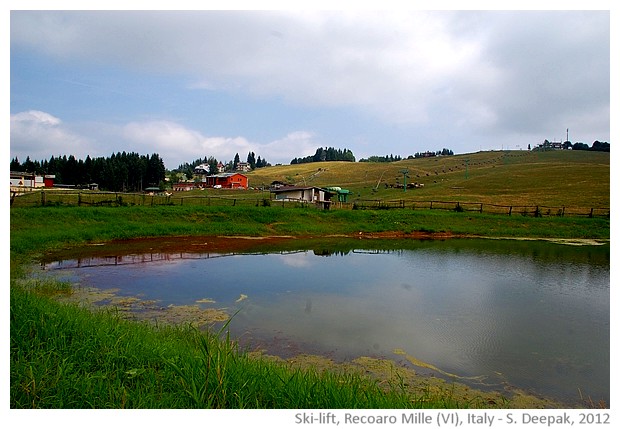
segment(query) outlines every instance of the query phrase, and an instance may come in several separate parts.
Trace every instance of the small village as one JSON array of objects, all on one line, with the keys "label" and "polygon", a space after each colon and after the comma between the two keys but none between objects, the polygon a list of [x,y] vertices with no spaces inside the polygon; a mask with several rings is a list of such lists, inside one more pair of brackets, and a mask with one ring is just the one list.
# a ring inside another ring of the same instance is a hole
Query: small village
[{"label": "small village", "polygon": [[[183,179],[171,185],[172,192],[184,192],[196,190],[215,189],[245,190],[250,188],[248,176],[242,173],[250,171],[250,163],[240,162],[234,172],[226,172],[223,164],[218,163],[218,170],[215,174],[211,174],[209,164],[201,164],[195,167],[193,172],[194,176],[191,180]],[[272,183],[269,189],[273,200],[282,202],[286,201],[313,204],[328,210],[332,202],[347,203],[352,192],[337,186],[324,187],[312,186],[300,186],[277,181]],[[11,172],[10,179],[10,190],[12,195],[19,195],[34,191],[48,189],[83,190],[98,191],[98,185],[93,183],[80,187],[55,183],[55,175],[40,175],[23,172]],[[171,196],[171,192],[162,190],[158,187],[147,187],[142,191],[148,195],[162,195]]]}]

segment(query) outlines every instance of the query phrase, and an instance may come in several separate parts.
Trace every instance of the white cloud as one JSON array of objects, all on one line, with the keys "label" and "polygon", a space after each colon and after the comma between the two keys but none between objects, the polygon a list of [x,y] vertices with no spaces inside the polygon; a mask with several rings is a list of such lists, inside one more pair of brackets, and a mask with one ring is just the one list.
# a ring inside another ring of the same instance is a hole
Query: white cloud
[{"label": "white cloud", "polygon": [[284,137],[265,144],[260,146],[260,154],[269,162],[273,164],[278,163],[288,164],[293,158],[302,157],[313,155],[318,147],[323,146],[317,142],[314,134],[307,131],[296,131],[288,134]]},{"label": "white cloud", "polygon": [[[48,12],[18,11],[11,12],[11,45],[40,51],[43,55],[95,65],[99,64],[140,73],[181,76],[193,90],[221,92],[240,98],[251,94],[255,99],[282,100],[292,106],[350,108],[385,125],[409,128],[419,135],[434,135],[439,142],[459,136],[478,143],[483,136],[492,142],[510,135],[536,135],[548,138],[550,132],[579,124],[597,129],[582,130],[603,140],[609,137],[609,115],[598,122],[593,115],[609,111],[609,11],[415,11],[400,10],[394,11],[135,11]],[[201,152],[222,151],[214,155],[225,159],[251,150],[281,163],[315,150],[312,134],[292,134],[272,142],[251,142],[242,137],[211,137],[177,124],[155,122],[128,125],[125,131],[134,142],[159,147],[181,154],[183,162],[191,159],[197,147]],[[298,130],[304,126],[291,124],[288,129]],[[446,133],[454,128],[459,134]]]},{"label": "white cloud", "polygon": [[132,122],[123,127],[122,137],[137,151],[141,153],[159,153],[168,168],[172,169],[185,162],[191,162],[196,159],[212,156],[223,162],[232,161],[237,153],[242,160],[246,159],[248,153],[252,152],[273,164],[278,162],[287,163],[293,158],[314,153],[317,146],[312,133],[301,131],[292,132],[282,138],[267,143],[253,142],[241,136],[206,136],[201,133],[174,122],[168,121],[150,121],[148,122]]},{"label": "white cloud", "polygon": [[35,110],[25,111],[11,115],[10,144],[11,157],[17,157],[21,162],[28,156],[33,160],[45,160],[52,156],[63,155],[73,155],[79,158],[83,158],[87,155],[92,153],[93,145],[89,139],[75,133],[64,125],[60,119],[48,113]]},{"label": "white cloud", "polygon": [[185,162],[191,162],[199,158],[213,156],[224,162],[233,159],[237,152],[242,158],[247,155],[248,149],[251,145],[244,137],[213,137],[205,136],[197,131],[189,129],[180,124],[169,121],[150,121],[148,122],[133,122],[126,125],[123,129],[123,138],[130,144],[136,147],[140,153],[159,153],[168,168],[172,169]]},{"label": "white cloud", "polygon": [[57,118],[52,115],[42,111],[30,110],[31,111],[21,112],[11,116],[11,123],[17,127],[21,124],[26,124],[31,126],[38,127],[56,126],[61,124],[61,120]]},{"label": "white cloud", "polygon": [[476,86],[488,88],[489,63],[480,58],[479,39],[474,32],[466,37],[452,30],[454,13],[414,12],[351,12],[343,11],[321,12],[220,12],[97,12],[17,13],[13,15],[12,40],[60,57],[71,55],[93,63],[111,62],[139,70],[183,74],[193,79],[195,87],[252,93],[256,95],[282,97],[290,102],[315,106],[350,106],[368,111],[387,122],[416,124],[429,121],[429,108],[433,105],[437,92],[448,86],[469,83],[461,78],[464,74],[477,78]]},{"label": "white cloud", "polygon": [[274,165],[276,162],[287,163],[295,157],[313,154],[319,144],[315,142],[314,134],[304,131],[294,131],[283,137],[269,142],[253,142],[242,136],[207,136],[176,122],[163,120],[157,121],[132,122],[120,127],[102,123],[87,126],[96,128],[102,139],[115,142],[116,147],[95,142],[65,127],[62,120],[46,112],[32,110],[11,115],[11,157],[17,157],[21,162],[28,156],[34,160],[45,160],[53,156],[71,155],[83,159],[87,156],[108,156],[119,151],[136,152],[143,154],[157,153],[163,158],[167,168],[173,169],[186,162],[191,162],[199,158],[213,156],[223,162],[232,161],[237,153],[243,161],[251,151]]}]

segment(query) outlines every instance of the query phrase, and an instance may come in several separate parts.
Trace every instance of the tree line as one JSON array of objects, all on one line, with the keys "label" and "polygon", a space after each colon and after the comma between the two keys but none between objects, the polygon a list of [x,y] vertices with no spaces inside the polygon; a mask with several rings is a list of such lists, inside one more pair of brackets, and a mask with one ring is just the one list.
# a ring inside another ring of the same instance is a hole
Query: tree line
[{"label": "tree line", "polygon": [[597,151],[610,152],[610,144],[607,142],[602,142],[598,141],[593,142],[592,146],[590,148],[587,144],[578,142],[571,145],[570,142],[567,142],[573,150],[584,150]]},{"label": "tree line", "polygon": [[298,164],[315,162],[334,161],[342,161],[355,162],[356,159],[352,151],[348,149],[337,149],[332,147],[328,147],[324,148],[320,147],[316,149],[315,154],[311,156],[294,158],[290,163],[291,165]]},{"label": "tree line", "polygon": [[[409,155],[406,159],[422,158],[426,157],[443,156],[447,156],[454,155],[454,151],[444,148],[435,152],[431,151],[422,152],[418,152],[413,155]],[[371,156],[367,158],[363,158],[358,161],[360,162],[394,162],[403,160],[399,155],[394,156],[392,153],[391,155],[379,156]]]},{"label": "tree line", "polygon": [[398,155],[394,156],[393,154],[388,155],[384,156],[371,156],[367,158],[360,158],[359,162],[377,162],[381,163],[388,162],[394,162],[402,160],[402,158]]},{"label": "tree line", "polygon": [[42,175],[55,175],[54,183],[79,187],[85,187],[96,182],[100,190],[126,192],[141,191],[149,187],[163,187],[166,175],[166,170],[162,158],[156,153],[149,155],[143,155],[133,152],[119,152],[108,157],[98,157],[92,158],[88,155],[84,160],[76,159],[73,155],[52,157],[48,160],[41,161],[32,161],[29,156],[22,164],[17,158],[11,159],[10,170],[12,171],[32,173]]},{"label": "tree line", "polygon": [[[567,140],[561,143],[561,148],[567,150],[578,150],[593,151],[610,152],[610,144],[607,142],[594,141],[591,147],[588,144],[580,142],[573,143]],[[559,148],[560,143],[553,143],[546,140],[543,143],[532,149],[530,144],[528,146],[528,150],[545,150],[552,149]]]}]

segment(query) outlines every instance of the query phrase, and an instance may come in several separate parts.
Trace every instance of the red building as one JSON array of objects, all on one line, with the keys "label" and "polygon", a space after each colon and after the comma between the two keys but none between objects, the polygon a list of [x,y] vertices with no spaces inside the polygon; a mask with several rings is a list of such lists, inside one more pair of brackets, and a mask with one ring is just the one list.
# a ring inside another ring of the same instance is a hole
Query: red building
[{"label": "red building", "polygon": [[54,185],[55,175],[44,175],[43,181],[45,187],[53,187]]},{"label": "red building", "polygon": [[222,173],[220,174],[206,176],[204,180],[205,185],[210,187],[236,189],[248,189],[248,179],[245,175],[238,173]]},{"label": "red building", "polygon": [[194,182],[180,182],[173,185],[173,190],[176,191],[188,191],[192,190],[196,188],[196,186]]}]

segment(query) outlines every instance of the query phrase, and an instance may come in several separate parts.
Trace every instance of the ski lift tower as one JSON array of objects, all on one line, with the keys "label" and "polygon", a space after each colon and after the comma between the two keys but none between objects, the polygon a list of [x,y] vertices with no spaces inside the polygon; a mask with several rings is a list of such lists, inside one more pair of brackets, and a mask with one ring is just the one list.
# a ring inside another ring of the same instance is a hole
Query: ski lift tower
[{"label": "ski lift tower", "polygon": [[407,169],[404,169],[400,170],[400,173],[403,174],[403,187],[405,193],[407,189],[407,179],[409,176],[409,170]]}]

